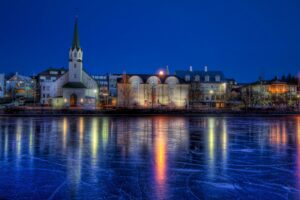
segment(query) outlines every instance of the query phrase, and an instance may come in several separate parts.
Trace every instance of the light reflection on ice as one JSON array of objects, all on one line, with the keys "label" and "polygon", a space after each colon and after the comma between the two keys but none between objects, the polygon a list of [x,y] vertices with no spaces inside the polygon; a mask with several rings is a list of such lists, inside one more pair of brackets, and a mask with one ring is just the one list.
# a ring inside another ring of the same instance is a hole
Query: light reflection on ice
[{"label": "light reflection on ice", "polygon": [[107,198],[168,199],[212,198],[223,199],[249,198],[258,199],[266,198],[271,199],[297,198],[300,194],[300,117],[293,117],[287,116],[267,118],[209,117],[179,117],[154,116],[150,117],[68,117],[46,118],[0,118],[0,199],[36,198],[41,199]]}]

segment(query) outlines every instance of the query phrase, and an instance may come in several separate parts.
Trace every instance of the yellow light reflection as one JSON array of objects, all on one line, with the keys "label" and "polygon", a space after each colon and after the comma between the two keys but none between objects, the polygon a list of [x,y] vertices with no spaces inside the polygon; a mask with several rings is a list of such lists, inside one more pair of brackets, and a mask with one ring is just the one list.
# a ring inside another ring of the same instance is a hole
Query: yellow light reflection
[{"label": "yellow light reflection", "polygon": [[67,142],[68,127],[68,121],[67,117],[64,117],[63,120],[63,149],[65,150]]},{"label": "yellow light reflection", "polygon": [[107,144],[108,140],[109,128],[109,123],[108,118],[103,118],[102,123],[102,140],[103,148],[106,149]]},{"label": "yellow light reflection", "polygon": [[155,133],[156,134],[154,144],[155,142],[155,177],[159,190],[157,191],[159,198],[159,199],[163,199],[165,190],[166,175],[167,161],[167,134],[168,134],[165,127],[163,126],[168,122],[162,117],[158,117],[155,121],[155,125],[154,129]]},{"label": "yellow light reflection", "polygon": [[281,146],[286,146],[288,141],[287,140],[287,136],[286,123],[284,122],[278,122],[278,123],[271,125],[271,127],[269,137],[270,144],[275,145],[278,149]]},{"label": "yellow light reflection", "polygon": [[34,153],[33,149],[34,151],[34,124],[32,119],[30,120],[29,131],[29,153],[32,157]]},{"label": "yellow light reflection", "polygon": [[98,135],[99,133],[98,118],[97,119],[96,117],[92,119],[91,136],[91,148],[92,158],[93,164],[95,164],[97,160],[99,144],[99,135]]},{"label": "yellow light reflection", "polygon": [[227,153],[228,143],[227,126],[226,119],[223,119],[222,124],[222,128],[223,132],[222,133],[222,152],[223,164],[226,165],[227,163]]},{"label": "yellow light reflection", "polygon": [[83,139],[84,129],[84,119],[85,118],[81,117],[79,119],[79,137],[81,143]]},{"label": "yellow light reflection", "polygon": [[214,175],[215,155],[215,119],[213,118],[208,118],[208,164],[210,175],[212,176]]},{"label": "yellow light reflection", "polygon": [[20,119],[17,120],[16,129],[16,143],[17,147],[16,145],[17,151],[16,150],[17,155],[17,159],[19,159],[21,155],[22,143],[22,120]]}]

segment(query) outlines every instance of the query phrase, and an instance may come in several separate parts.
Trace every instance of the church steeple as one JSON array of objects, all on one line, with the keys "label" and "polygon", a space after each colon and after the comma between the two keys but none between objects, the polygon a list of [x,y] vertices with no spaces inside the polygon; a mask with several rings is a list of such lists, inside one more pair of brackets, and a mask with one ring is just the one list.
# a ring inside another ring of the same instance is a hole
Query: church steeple
[{"label": "church steeple", "polygon": [[73,51],[76,47],[76,50],[79,50],[80,48],[80,43],[78,29],[78,17],[76,17],[75,21],[74,32],[72,45],[72,49]]},{"label": "church steeple", "polygon": [[78,30],[78,19],[76,16],[74,30],[74,34],[73,39],[72,46],[69,51],[69,81],[72,82],[81,82],[82,80],[82,66],[83,52],[80,46]]}]

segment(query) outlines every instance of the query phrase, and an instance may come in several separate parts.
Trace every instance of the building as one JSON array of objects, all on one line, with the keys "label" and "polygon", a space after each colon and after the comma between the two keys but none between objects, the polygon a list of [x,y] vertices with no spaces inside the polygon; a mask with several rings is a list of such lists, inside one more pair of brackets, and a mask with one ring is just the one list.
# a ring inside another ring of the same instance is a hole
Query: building
[{"label": "building", "polygon": [[124,74],[118,81],[117,88],[118,88],[117,97],[117,101],[118,107],[135,108],[161,108],[165,107],[170,108],[184,108],[188,107],[189,89],[189,85],[182,79],[176,76],[162,75],[132,74],[128,75]]},{"label": "building", "polygon": [[78,21],[77,17],[75,21],[74,34],[73,39],[72,46],[69,51],[69,64],[68,71],[61,76],[55,81],[53,82],[55,90],[54,94],[51,99],[52,106],[57,107],[95,107],[97,103],[98,87],[96,81],[83,70],[83,63],[82,65],[83,57],[83,51],[80,45],[78,29]]},{"label": "building", "polygon": [[27,76],[19,75],[17,72],[16,74],[9,78],[6,82],[5,91],[6,89],[6,95],[14,100],[19,100],[23,102],[27,101],[28,102],[34,102],[36,99],[36,81],[34,78]]},{"label": "building", "polygon": [[102,105],[108,105],[109,103],[109,76],[108,74],[105,74],[101,75],[92,75],[92,78],[97,82],[98,88],[98,94],[99,104]]},{"label": "building", "polygon": [[4,74],[0,74],[0,98],[3,98],[5,94],[5,75]]},{"label": "building", "polygon": [[37,75],[38,87],[37,89],[40,102],[41,105],[51,105],[52,97],[55,97],[57,89],[56,88],[56,83],[55,85],[56,80],[66,73],[67,70],[63,68],[50,68],[42,72]]},{"label": "building", "polygon": [[299,98],[297,90],[297,84],[284,82],[284,81],[273,80],[269,81],[261,80],[256,82],[244,85],[241,89],[241,99],[245,107],[260,108],[282,108],[291,106],[295,108],[298,104]]},{"label": "building", "polygon": [[218,108],[225,107],[226,101],[226,93],[228,89],[230,84],[235,82],[230,79],[231,82],[227,82],[224,75],[222,71],[208,71],[206,66],[204,71],[198,70],[193,71],[192,67],[188,70],[176,70],[175,73],[179,78],[183,79],[190,84],[190,97],[189,99],[191,107],[203,108],[208,107],[214,107]]}]

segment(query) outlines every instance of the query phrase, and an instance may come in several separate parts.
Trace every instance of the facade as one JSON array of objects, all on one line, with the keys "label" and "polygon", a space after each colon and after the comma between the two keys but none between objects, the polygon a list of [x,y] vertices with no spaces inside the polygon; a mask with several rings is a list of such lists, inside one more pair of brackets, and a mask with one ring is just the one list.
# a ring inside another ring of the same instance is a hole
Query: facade
[{"label": "facade", "polygon": [[109,76],[106,74],[102,74],[104,75],[92,75],[92,78],[97,82],[98,88],[98,100],[99,104],[104,105],[108,105],[109,103]]},{"label": "facade", "polygon": [[299,99],[297,88],[297,84],[288,84],[287,82],[277,81],[258,81],[250,84],[244,85],[241,89],[241,98],[244,103],[246,107],[261,108],[275,108],[293,106],[297,107]]},{"label": "facade", "polygon": [[32,102],[36,100],[36,81],[35,79],[28,76],[19,75],[17,72],[16,74],[9,78],[6,82],[6,88],[5,88],[7,96],[13,99],[13,100],[32,101]]},{"label": "facade", "polygon": [[175,71],[176,76],[180,77],[190,84],[190,99],[189,97],[191,107],[198,107],[202,108],[209,107],[214,107],[218,108],[225,107],[226,99],[226,94],[230,84],[232,84],[225,79],[223,72],[219,71],[208,71],[206,66],[204,71],[196,70],[194,72],[191,66],[189,70],[179,70]]},{"label": "facade", "polygon": [[78,30],[78,20],[76,19],[75,23],[73,41],[72,46],[69,51],[69,64],[68,71],[61,76],[55,81],[53,82],[55,90],[54,95],[51,97],[52,101],[52,106],[57,107],[95,107],[97,102],[98,91],[98,87],[96,81],[83,70],[83,63],[82,65],[83,57],[83,52],[80,46]]},{"label": "facade", "polygon": [[56,88],[56,83],[55,85],[56,80],[66,73],[67,70],[63,68],[50,68],[38,74],[37,78],[38,82],[38,87],[40,103],[42,105],[51,105],[52,97],[55,97],[57,89]]},{"label": "facade", "polygon": [[4,74],[0,74],[0,98],[3,98],[5,94],[5,78]]},{"label": "facade", "polygon": [[118,81],[118,86],[117,101],[118,107],[135,108],[161,108],[165,107],[170,108],[188,108],[189,89],[189,85],[183,80],[175,76],[171,76],[145,75],[132,74],[130,75],[123,75]]}]

